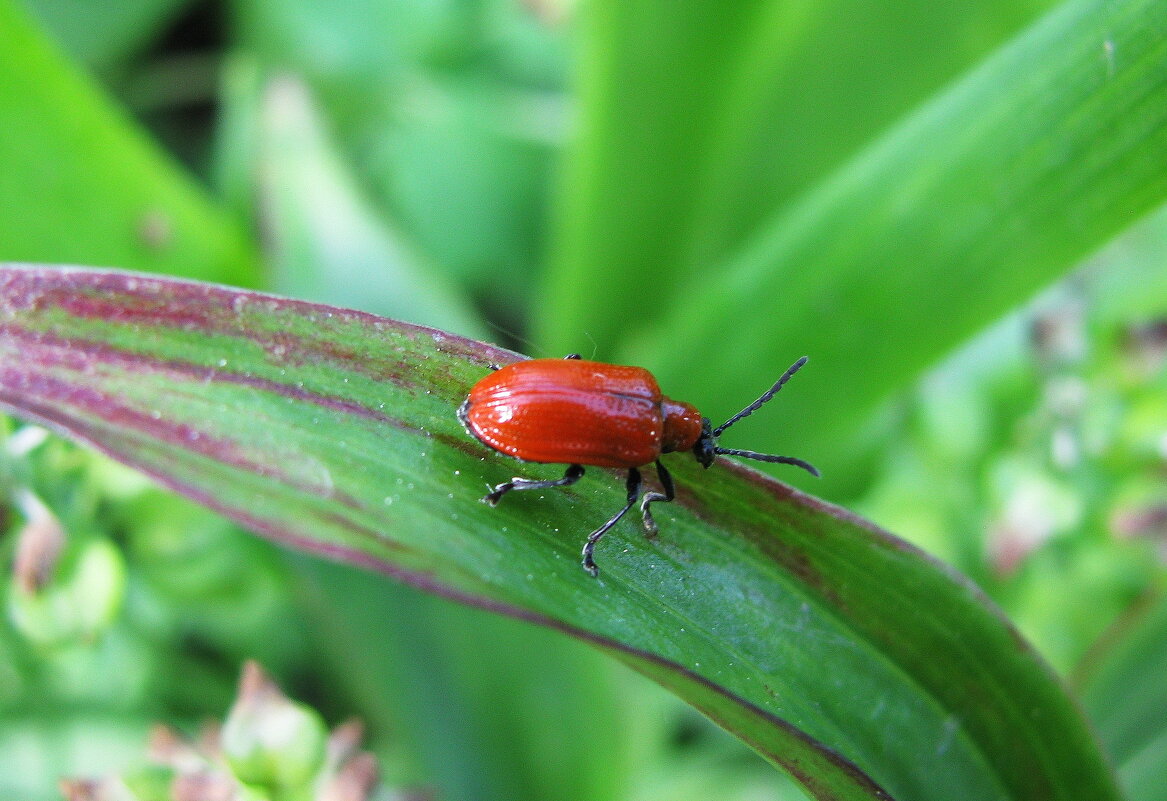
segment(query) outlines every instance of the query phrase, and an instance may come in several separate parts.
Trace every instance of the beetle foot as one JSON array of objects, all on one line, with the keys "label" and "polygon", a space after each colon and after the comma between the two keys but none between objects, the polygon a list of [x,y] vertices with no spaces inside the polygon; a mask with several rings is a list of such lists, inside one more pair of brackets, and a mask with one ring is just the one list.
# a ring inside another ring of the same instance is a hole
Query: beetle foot
[{"label": "beetle foot", "polygon": [[598,567],[592,558],[590,554],[585,556],[582,562],[582,568],[593,578],[597,578],[599,572]]},{"label": "beetle foot", "polygon": [[659,528],[652,515],[646,508],[643,513],[643,525],[646,538],[654,540],[658,538]]},{"label": "beetle foot", "polygon": [[479,500],[493,507],[497,505],[503,496],[509,491],[515,487],[514,481],[500,484],[494,487],[490,493]]},{"label": "beetle foot", "polygon": [[664,495],[655,492],[648,493],[642,498],[641,505],[641,510],[644,528],[646,537],[650,539],[657,539],[659,528],[650,509],[650,505],[654,502],[670,500]]}]

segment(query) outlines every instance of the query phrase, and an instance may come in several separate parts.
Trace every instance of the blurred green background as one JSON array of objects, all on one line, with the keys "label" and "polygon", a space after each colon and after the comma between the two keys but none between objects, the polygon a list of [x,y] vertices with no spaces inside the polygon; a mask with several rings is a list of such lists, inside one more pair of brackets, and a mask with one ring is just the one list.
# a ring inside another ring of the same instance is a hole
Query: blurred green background
[{"label": "blurred green background", "polygon": [[[1134,798],[1154,798],[1155,771],[1167,764],[1167,717],[1123,706],[1124,690],[1167,664],[1162,608],[1167,529],[1167,85],[1163,3],[1020,2],[855,4],[800,0],[715,5],[671,0],[360,0],[354,3],[0,0],[0,260],[104,265],[256,287],[428,324],[546,357],[569,352],[652,367],[668,395],[692,401],[717,421],[751,400],[799,355],[812,361],[772,407],[735,429],[729,445],[803,456],[825,471],[822,483],[783,471],[782,479],[853,508],[972,576],[1079,691]],[[190,730],[227,709],[241,661],[253,657],[331,722],[362,717],[389,785],[435,787],[443,799],[785,799],[803,796],[757,757],[641,678],[564,637],[433,599],[367,574],[278,550],[96,456],[8,420],[1,458],[5,565],[15,557],[17,535],[46,508],[69,536],[50,596],[33,603],[7,578],[8,614],[0,625],[0,794],[53,799],[56,777],[116,770],[139,759],[151,720]]]}]

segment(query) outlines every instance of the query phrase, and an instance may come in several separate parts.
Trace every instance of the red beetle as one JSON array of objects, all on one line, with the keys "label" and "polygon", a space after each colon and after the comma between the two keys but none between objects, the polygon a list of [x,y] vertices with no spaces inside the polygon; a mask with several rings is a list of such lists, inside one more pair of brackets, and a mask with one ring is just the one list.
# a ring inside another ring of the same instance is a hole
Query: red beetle
[{"label": "red beetle", "polygon": [[639,468],[654,461],[664,493],[646,492],[641,502],[644,527],[651,538],[658,530],[650,510],[651,503],[675,500],[675,490],[671,476],[659,459],[661,454],[690,449],[702,466],[709,467],[719,453],[768,462],[792,464],[818,476],[818,469],[801,459],[719,447],[716,441],[725,430],[769,401],[808,360],[801,357],[760,397],[716,429],[691,405],[664,397],[653,375],[645,369],[584,360],[574,353],[564,359],[541,359],[518,362],[499,369],[476,383],[457,413],[466,430],[488,447],[522,461],[570,464],[561,479],[539,480],[517,477],[498,485],[481,500],[493,506],[511,490],[533,490],[571,485],[584,475],[584,465],[627,469],[627,504],[609,520],[590,534],[583,549],[583,566],[593,577],[599,573],[592,554],[597,541],[628,512],[641,496],[642,480]]}]

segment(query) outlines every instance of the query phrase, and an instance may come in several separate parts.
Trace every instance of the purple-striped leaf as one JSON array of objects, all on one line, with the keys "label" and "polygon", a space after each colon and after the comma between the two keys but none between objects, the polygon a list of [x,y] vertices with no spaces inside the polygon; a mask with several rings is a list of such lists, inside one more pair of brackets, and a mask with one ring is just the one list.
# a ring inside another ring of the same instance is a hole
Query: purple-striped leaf
[{"label": "purple-striped leaf", "polygon": [[516,355],[440,332],[355,312],[226,288],[108,271],[10,266],[0,270],[0,406],[102,450],[173,488],[286,545],[360,564],[445,596],[563,631],[605,649],[665,685],[794,775],[814,797],[825,799],[1115,799],[1114,781],[1073,702],[1029,646],[970,583],[873,526],[727,460],[705,472],[687,455],[667,456],[679,487],[678,503],[659,507],[660,540],[648,542],[634,519],[619,524],[596,550],[601,576],[593,580],[578,565],[583,537],[622,503],[623,479],[598,469],[568,489],[508,497],[494,510],[478,502],[488,486],[516,474],[550,478],[563,468],[516,463],[486,449],[462,431],[454,412],[475,380]]}]

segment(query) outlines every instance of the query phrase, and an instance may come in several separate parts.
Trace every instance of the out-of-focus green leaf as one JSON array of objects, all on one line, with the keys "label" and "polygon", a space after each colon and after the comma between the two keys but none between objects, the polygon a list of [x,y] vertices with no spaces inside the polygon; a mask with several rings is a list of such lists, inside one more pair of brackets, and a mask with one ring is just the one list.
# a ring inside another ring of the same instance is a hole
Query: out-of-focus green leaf
[{"label": "out-of-focus green leaf", "polygon": [[554,149],[564,127],[564,29],[549,29],[524,5],[507,0],[461,3],[408,0],[367,0],[328,7],[306,0],[277,3],[247,0],[237,4],[240,40],[263,69],[294,74],[307,85],[323,109],[339,145],[381,216],[392,221],[432,261],[499,305],[514,305],[532,283],[527,278],[541,255],[547,188]]},{"label": "out-of-focus green leaf", "polygon": [[[558,228],[543,304],[535,310],[543,343],[559,350],[580,350],[579,339],[592,335],[603,354],[612,353],[616,334],[643,325],[676,290],[675,279],[686,272],[677,266],[690,232],[692,209],[707,179],[702,167],[718,130],[737,121],[721,119],[722,104],[736,101],[737,53],[750,49],[751,38],[780,20],[767,62],[781,60],[815,12],[802,4],[623,2],[590,2],[583,22],[577,95],[581,112],[580,131],[565,166],[559,197]],[[765,72],[765,64],[750,65]]]},{"label": "out-of-focus green leaf", "polygon": [[62,797],[57,789],[45,787],[40,781],[45,774],[53,773],[59,777],[101,775],[112,765],[128,764],[141,758],[142,746],[148,736],[148,725],[142,720],[128,716],[94,713],[77,715],[76,710],[49,709],[41,707],[28,714],[7,715],[0,729],[0,792],[7,798],[35,801],[57,801]]},{"label": "out-of-focus green leaf", "polygon": [[699,274],[767,222],[775,210],[795,199],[901,117],[985,57],[1057,0],[991,0],[975,3],[906,2],[862,5],[838,0],[771,3],[771,13],[754,24],[747,47],[731,55],[738,63],[728,99],[714,115],[714,135],[685,243],[680,260],[687,274]]},{"label": "out-of-focus green leaf", "polygon": [[541,307],[540,328],[554,348],[570,347],[587,330],[604,354],[616,353],[621,339],[663,315],[680,293],[688,304],[689,279],[699,278],[705,292],[716,292],[725,258],[779,210],[813,186],[876,135],[997,46],[1049,2],[990,2],[954,5],[918,2],[860,5],[832,0],[793,0],[764,4],[703,4],[653,0],[599,1],[587,5],[579,50],[580,128],[568,153],[548,297]]},{"label": "out-of-focus green leaf", "polygon": [[96,263],[233,283],[256,283],[255,257],[243,233],[174,163],[161,153],[54,49],[13,0],[0,0],[0,189],[0,259]]},{"label": "out-of-focus green leaf", "polygon": [[1117,789],[1077,709],[1040,659],[971,584],[869,524],[737,465],[723,464],[703,472],[692,459],[670,460],[681,490],[677,503],[657,514],[663,530],[658,542],[647,541],[630,520],[601,543],[599,580],[579,569],[578,552],[585,531],[621,503],[623,480],[600,469],[568,491],[508,499],[494,510],[477,502],[485,486],[519,472],[536,475],[558,471],[516,464],[487,450],[461,430],[453,412],[473,382],[514,355],[456,337],[356,312],[202,285],[113,272],[9,267],[0,274],[0,405],[90,443],[262,534],[296,547],[379,570],[438,594],[572,634],[622,659],[673,691],[787,770],[817,799],[871,799],[891,794],[900,801],[979,798],[1117,799]]},{"label": "out-of-focus green leaf", "polygon": [[[1159,31],[1167,24],[1167,6],[1152,0],[1072,0],[1044,18],[791,207],[775,211],[763,229],[715,279],[698,275],[674,288],[675,306],[615,354],[624,362],[654,365],[666,391],[695,384],[697,373],[717,392],[702,410],[719,420],[753,397],[794,358],[810,353],[812,366],[799,377],[800,389],[781,400],[788,425],[752,430],[750,446],[762,451],[789,447],[791,428],[798,428],[799,455],[820,462],[829,481],[848,480],[865,429],[881,402],[952,347],[1066,271],[1167,198],[1167,48]],[[582,316],[548,304],[548,339],[558,348],[591,330],[592,321],[615,312],[634,319],[627,303],[608,297],[596,302],[584,297]],[[634,270],[621,287],[645,307],[659,302],[651,287],[636,287]],[[659,227],[635,235],[667,239]],[[827,492],[840,492],[840,484],[825,484]]]},{"label": "out-of-focus green leaf", "polygon": [[270,80],[262,100],[259,174],[263,223],[274,269],[273,287],[295,297],[318,299],[470,335],[484,333],[478,317],[447,276],[422,260],[397,231],[376,216],[333,146],[305,86],[286,75]]},{"label": "out-of-focus green leaf", "polygon": [[762,763],[756,766],[743,763],[741,759],[731,760],[708,754],[697,754],[664,763],[659,770],[645,776],[641,786],[629,801],[690,801],[694,799],[718,799],[722,801],[805,801],[807,795],[793,782],[776,777]]},{"label": "out-of-focus green leaf", "polygon": [[1130,801],[1162,801],[1167,798],[1167,685],[1161,678],[1167,674],[1167,593],[1160,592],[1154,597],[1144,600],[1102,644],[1095,663],[1087,665],[1083,684],[1083,703],[1117,769]]},{"label": "out-of-focus green leaf", "polygon": [[[697,314],[689,313],[667,349],[651,344],[652,359],[665,380],[705,363],[722,382],[726,398],[745,397],[757,387],[756,364],[782,364],[792,353],[812,352],[818,359],[798,392],[782,400],[789,418],[797,421],[799,437],[817,446],[813,458],[843,466],[874,406],[950,348],[1065,271],[1167,198],[1167,80],[1167,49],[1155,26],[1167,24],[1167,5],[1143,0],[1109,3],[1074,0],[1047,17],[968,78],[914,116],[770,227],[733,265],[724,282]],[[761,450],[773,444],[762,431]]]},{"label": "out-of-focus green leaf", "polygon": [[101,3],[75,2],[71,0],[24,0],[24,4],[60,41],[63,46],[72,56],[100,69],[115,64],[141,48],[188,0],[121,0],[115,3]]},{"label": "out-of-focus green leaf", "polygon": [[307,580],[298,599],[331,673],[330,684],[340,689],[370,727],[381,734],[385,753],[409,755],[412,783],[433,783],[441,798],[513,801],[549,798],[600,801],[624,796],[631,776],[658,760],[670,720],[635,692],[644,682],[629,686],[625,669],[581,644],[549,632],[421,594],[410,588],[385,582],[380,576],[317,560],[297,559],[292,561]]}]

